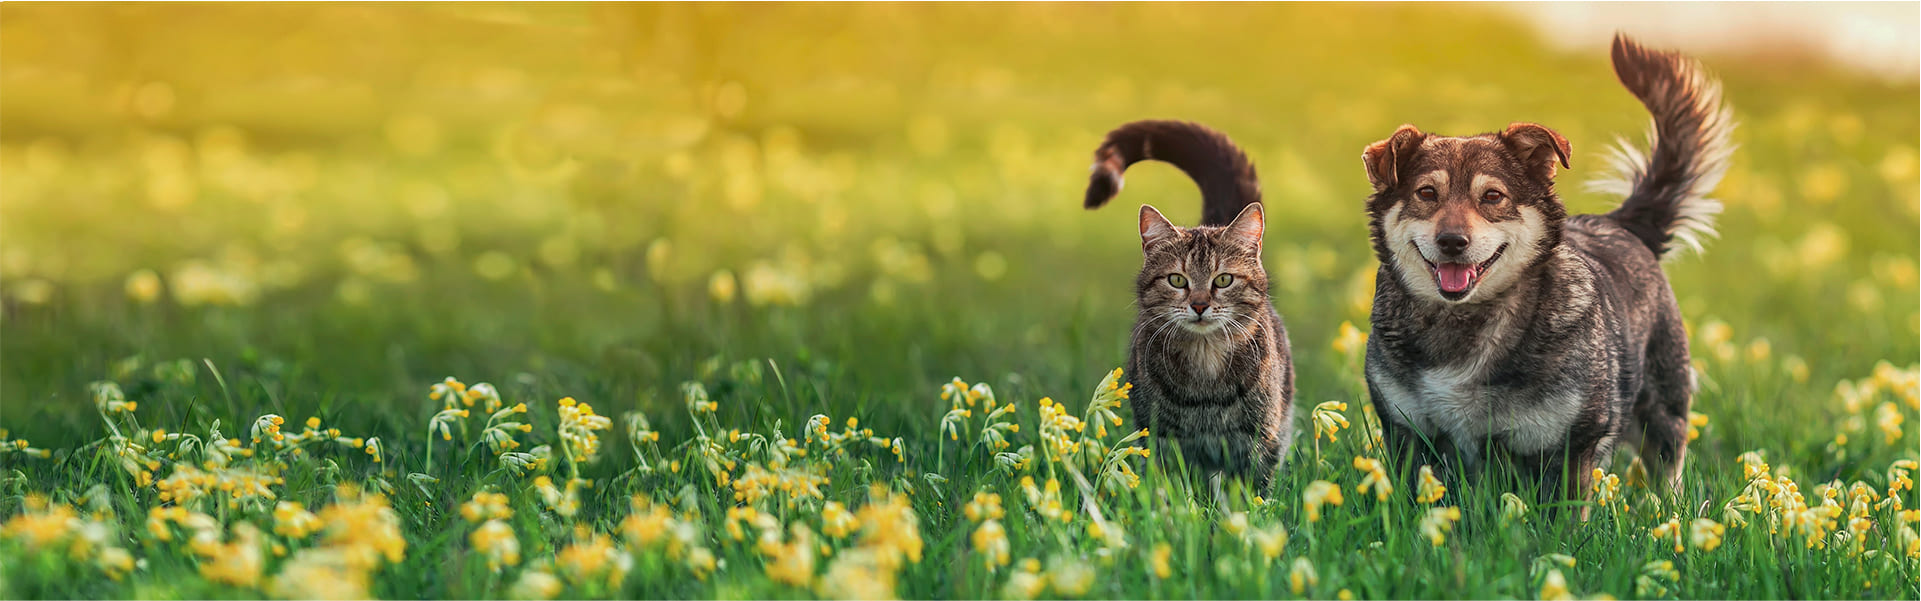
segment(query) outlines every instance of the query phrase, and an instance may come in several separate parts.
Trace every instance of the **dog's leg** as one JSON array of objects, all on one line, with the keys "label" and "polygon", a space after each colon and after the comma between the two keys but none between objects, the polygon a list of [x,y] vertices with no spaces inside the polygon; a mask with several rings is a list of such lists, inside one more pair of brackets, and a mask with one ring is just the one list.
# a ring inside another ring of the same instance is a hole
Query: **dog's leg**
[{"label": "dog's leg", "polygon": [[1638,452],[1649,473],[1651,484],[1663,484],[1667,493],[1677,495],[1682,491],[1682,473],[1686,456],[1688,423],[1694,379],[1684,330],[1673,313],[1668,313],[1657,322],[1649,340],[1645,378],[1634,407],[1635,423],[1629,427],[1640,430],[1641,438]]}]

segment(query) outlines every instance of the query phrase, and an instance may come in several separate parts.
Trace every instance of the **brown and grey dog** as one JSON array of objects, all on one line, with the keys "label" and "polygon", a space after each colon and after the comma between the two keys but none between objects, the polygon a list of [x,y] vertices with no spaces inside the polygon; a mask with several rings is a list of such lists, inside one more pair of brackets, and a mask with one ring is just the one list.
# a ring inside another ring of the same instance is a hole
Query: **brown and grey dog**
[{"label": "brown and grey dog", "polygon": [[1139,314],[1133,330],[1127,370],[1134,388],[1130,397],[1134,418],[1158,439],[1175,443],[1189,464],[1210,476],[1218,497],[1222,474],[1245,477],[1257,494],[1265,495],[1293,437],[1290,420],[1294,379],[1286,329],[1271,304],[1261,254],[1264,219],[1257,177],[1245,154],[1223,135],[1198,124],[1170,121],[1138,121],[1113,130],[1098,149],[1084,205],[1090,209],[1104,205],[1118,193],[1126,167],[1141,160],[1162,160],[1183,169],[1200,187],[1203,197],[1202,224],[1188,229],[1175,226],[1149,205],[1141,207],[1139,225],[1145,261],[1134,285]]},{"label": "brown and grey dog", "polygon": [[1622,144],[1617,157],[1618,179],[1595,187],[1624,195],[1621,206],[1605,215],[1569,215],[1553,190],[1556,167],[1568,167],[1569,143],[1541,124],[1515,123],[1500,132],[1461,138],[1429,134],[1407,125],[1362,153],[1374,191],[1367,204],[1373,246],[1380,262],[1365,374],[1372,400],[1405,469],[1425,463],[1446,473],[1477,472],[1498,456],[1539,482],[1543,498],[1582,498],[1590,489],[1592,470],[1604,464],[1619,441],[1636,444],[1654,479],[1679,492],[1693,379],[1682,317],[1659,261],[1677,245],[1698,249],[1721,205],[1705,197],[1727,169],[1733,123],[1715,82],[1693,60],[1616,36],[1611,53],[1617,77],[1654,115],[1649,153]]}]

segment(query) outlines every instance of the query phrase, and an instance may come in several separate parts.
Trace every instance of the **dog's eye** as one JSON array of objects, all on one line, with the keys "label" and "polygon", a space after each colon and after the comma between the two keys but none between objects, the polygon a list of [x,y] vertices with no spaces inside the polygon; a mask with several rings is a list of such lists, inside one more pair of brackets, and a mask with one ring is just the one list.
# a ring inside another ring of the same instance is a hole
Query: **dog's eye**
[{"label": "dog's eye", "polygon": [[1507,196],[1499,190],[1490,190],[1485,191],[1482,197],[1482,201],[1486,203],[1497,203],[1503,200]]},{"label": "dog's eye", "polygon": [[1214,278],[1213,284],[1217,288],[1225,288],[1232,284],[1234,279],[1232,275],[1228,274],[1221,274]]},{"label": "dog's eye", "polygon": [[1172,274],[1167,277],[1168,283],[1172,286],[1178,288],[1186,288],[1187,284],[1187,280],[1183,274]]},{"label": "dog's eye", "polygon": [[1429,201],[1435,200],[1437,197],[1437,191],[1431,186],[1423,186],[1416,191],[1416,196],[1422,200]]}]

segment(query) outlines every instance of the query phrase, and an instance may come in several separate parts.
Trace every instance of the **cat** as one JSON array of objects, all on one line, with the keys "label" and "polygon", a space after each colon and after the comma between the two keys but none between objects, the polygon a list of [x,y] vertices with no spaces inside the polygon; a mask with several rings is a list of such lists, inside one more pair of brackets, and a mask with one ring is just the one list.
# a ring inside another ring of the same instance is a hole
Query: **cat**
[{"label": "cat", "polygon": [[1142,205],[1139,222],[1144,261],[1135,286],[1139,314],[1132,333],[1127,369],[1133,387],[1130,398],[1134,418],[1158,440],[1175,443],[1188,464],[1208,476],[1219,496],[1222,475],[1244,478],[1258,494],[1266,495],[1294,436],[1291,421],[1294,374],[1286,329],[1268,297],[1268,279],[1260,261],[1264,219],[1257,176],[1246,155],[1225,136],[1200,124],[1172,121],[1136,121],[1111,131],[1097,151],[1084,206],[1100,208],[1119,193],[1125,168],[1142,160],[1161,160],[1182,169],[1200,186],[1204,202],[1201,224],[1191,228],[1176,227],[1151,206]]}]

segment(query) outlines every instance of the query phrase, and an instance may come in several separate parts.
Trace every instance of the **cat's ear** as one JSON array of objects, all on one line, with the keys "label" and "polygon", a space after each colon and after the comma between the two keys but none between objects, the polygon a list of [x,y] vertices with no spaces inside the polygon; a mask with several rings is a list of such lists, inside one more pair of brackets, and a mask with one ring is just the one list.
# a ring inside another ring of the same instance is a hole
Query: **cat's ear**
[{"label": "cat's ear", "polygon": [[1139,227],[1142,240],[1143,249],[1147,249],[1164,242],[1173,240],[1178,234],[1176,227],[1158,211],[1149,205],[1142,205],[1139,217]]},{"label": "cat's ear", "polygon": [[1227,227],[1225,231],[1230,239],[1255,249],[1260,249],[1264,227],[1264,211],[1260,202],[1247,205]]}]

